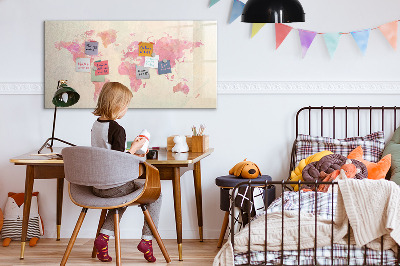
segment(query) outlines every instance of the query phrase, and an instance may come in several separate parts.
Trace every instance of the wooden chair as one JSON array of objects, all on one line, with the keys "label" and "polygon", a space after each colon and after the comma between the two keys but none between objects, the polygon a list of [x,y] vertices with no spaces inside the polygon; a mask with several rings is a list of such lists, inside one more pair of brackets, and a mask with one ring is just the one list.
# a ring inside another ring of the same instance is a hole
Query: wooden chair
[{"label": "wooden chair", "polygon": [[[122,152],[92,147],[77,147],[69,147],[62,150],[64,165],[65,179],[69,181],[69,196],[73,203],[81,207],[83,207],[63,257],[60,265],[65,265],[67,261],[88,209],[102,209],[96,236],[97,237],[102,226],[105,220],[106,214],[108,209],[117,209],[114,218],[116,265],[121,265],[120,230],[118,208],[131,205],[140,205],[146,220],[158,244],[167,263],[171,261],[166,249],[145,204],[151,203],[158,199],[161,192],[161,187],[159,173],[157,169],[136,156]],[[141,176],[146,178],[138,181],[144,181],[144,187],[126,196],[115,198],[103,198],[95,196],[91,190],[91,186],[114,185],[132,180],[132,176]],[[93,247],[92,257],[96,257],[96,251]],[[132,167],[140,161],[140,168]]]}]

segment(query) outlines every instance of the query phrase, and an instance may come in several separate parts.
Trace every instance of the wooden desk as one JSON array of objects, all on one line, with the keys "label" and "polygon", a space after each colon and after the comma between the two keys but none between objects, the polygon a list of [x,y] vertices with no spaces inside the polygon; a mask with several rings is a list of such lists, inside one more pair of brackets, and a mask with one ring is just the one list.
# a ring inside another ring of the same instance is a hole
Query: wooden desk
[{"label": "wooden desk", "polygon": [[[203,227],[202,204],[201,179],[201,172],[200,161],[212,153],[214,149],[210,149],[203,153],[193,153],[177,154],[161,149],[157,160],[147,160],[147,162],[158,168],[161,180],[171,180],[173,184],[173,190],[175,214],[179,260],[182,260],[182,222],[181,195],[180,178],[187,170],[193,170],[194,185],[197,211],[200,241],[203,241]],[[64,179],[63,160],[54,156],[42,156],[36,155],[37,151],[32,152],[10,159],[10,162],[16,165],[26,165],[25,193],[22,230],[21,243],[21,253],[20,258],[24,259],[24,252],[25,248],[28,223],[34,179],[44,179],[57,178],[57,240],[60,240],[60,235],[62,208]],[[54,151],[60,153],[61,148],[54,148]],[[45,149],[42,153],[51,152]]]}]

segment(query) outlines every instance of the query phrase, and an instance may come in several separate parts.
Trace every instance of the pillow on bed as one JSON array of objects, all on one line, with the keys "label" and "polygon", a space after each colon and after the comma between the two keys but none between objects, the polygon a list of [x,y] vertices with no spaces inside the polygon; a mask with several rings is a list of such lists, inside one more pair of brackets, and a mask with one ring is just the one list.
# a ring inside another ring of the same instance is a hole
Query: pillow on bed
[{"label": "pillow on bed", "polygon": [[383,131],[379,131],[370,134],[363,137],[354,137],[342,139],[335,139],[327,137],[312,136],[308,135],[299,134],[296,140],[296,145],[295,149],[296,153],[295,164],[297,165],[302,159],[306,158],[311,155],[324,150],[329,150],[336,154],[340,154],[347,157],[348,154],[357,147],[361,146],[364,152],[364,159],[371,162],[377,162],[380,160],[384,147],[384,135]]},{"label": "pillow on bed", "polygon": [[392,139],[387,143],[383,152],[383,156],[388,155],[386,154],[391,154],[391,167],[389,171],[388,176],[389,176],[391,181],[393,181],[397,184],[400,185],[400,127],[398,128],[397,128],[393,135]]},{"label": "pillow on bed", "polygon": [[375,163],[369,161],[364,159],[363,152],[361,146],[359,146],[353,150],[347,157],[348,158],[357,160],[363,163],[367,167],[368,173],[368,179],[373,179],[375,180],[384,179],[389,170],[389,169],[391,165],[391,154],[388,154],[383,157],[379,162]]}]

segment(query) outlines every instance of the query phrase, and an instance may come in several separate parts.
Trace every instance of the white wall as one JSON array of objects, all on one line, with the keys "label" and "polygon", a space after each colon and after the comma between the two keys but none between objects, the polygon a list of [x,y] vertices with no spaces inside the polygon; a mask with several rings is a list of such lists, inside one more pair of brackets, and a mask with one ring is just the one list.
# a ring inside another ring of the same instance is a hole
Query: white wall
[{"label": "white wall", "polygon": [[[15,82],[43,82],[43,38],[43,20],[218,20],[218,81],[355,81],[399,81],[399,53],[392,50],[380,32],[373,31],[366,56],[362,57],[355,43],[349,35],[343,36],[335,58],[330,60],[321,36],[317,37],[305,59],[301,59],[298,32],[292,32],[277,52],[273,49],[275,45],[273,25],[267,25],[251,41],[249,37],[251,30],[250,25],[236,21],[231,25],[227,24],[231,0],[222,0],[209,10],[207,0],[164,1],[158,0],[136,1],[132,0],[116,1],[111,5],[106,1],[56,1],[0,0],[0,30],[1,34],[0,59],[0,83]],[[130,110],[120,122],[126,129],[129,138],[133,138],[143,127],[152,132],[153,145],[165,146],[167,136],[178,133],[189,134],[192,124],[206,123],[211,145],[216,151],[202,162],[203,207],[205,238],[218,238],[223,215],[219,208],[219,192],[214,182],[215,177],[226,174],[235,163],[247,157],[259,165],[263,174],[270,174],[276,181],[284,178],[288,170],[290,149],[294,136],[294,114],[300,107],[311,105],[398,105],[399,95],[324,95],[298,94],[294,95],[263,94],[259,95],[218,95],[218,109],[206,110]],[[44,109],[43,95],[0,95],[0,207],[4,207],[8,191],[20,192],[24,190],[25,167],[9,164],[9,158],[37,149],[51,133],[52,110]],[[372,0],[330,1],[302,0],[308,22],[292,26],[321,32],[334,31],[347,31],[373,27],[397,19],[400,2],[385,0],[378,3]],[[56,136],[79,145],[90,145],[90,125],[95,119],[88,109],[58,111]],[[37,180],[33,189],[40,192],[40,209],[46,228],[46,237],[55,237],[56,180]],[[197,221],[192,176],[187,172],[182,178],[183,238],[197,238]],[[171,182],[163,180],[162,187],[164,198],[159,229],[163,238],[175,238],[175,226]],[[123,238],[140,238],[142,217],[138,208],[130,208],[121,222]],[[70,237],[80,209],[71,203],[65,190],[61,237]],[[89,211],[79,237],[93,237],[99,215],[98,211]]]}]

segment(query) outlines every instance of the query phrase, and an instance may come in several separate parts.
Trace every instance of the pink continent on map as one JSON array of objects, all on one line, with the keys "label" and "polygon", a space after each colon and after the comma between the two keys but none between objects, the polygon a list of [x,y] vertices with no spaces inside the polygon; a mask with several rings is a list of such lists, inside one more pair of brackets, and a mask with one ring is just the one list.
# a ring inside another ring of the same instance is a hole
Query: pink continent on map
[{"label": "pink continent on map", "polygon": [[105,48],[109,47],[107,46],[115,42],[116,40],[117,35],[117,31],[112,29],[106,31],[104,31],[97,34],[102,40],[102,42]]},{"label": "pink continent on map", "polygon": [[68,42],[61,41],[55,43],[55,48],[59,50],[63,49],[62,48],[67,50],[71,53],[73,57],[73,60],[75,63],[77,58],[82,58],[86,57],[85,50],[85,42],[80,42],[76,41]]},{"label": "pink continent on map", "polygon": [[144,65],[145,58],[141,56],[139,58],[139,41],[136,41],[132,43],[127,47],[127,51],[123,51],[123,56],[121,59],[122,62],[119,66],[118,71],[120,75],[127,75],[129,76],[130,84],[132,91],[137,92],[142,84],[142,80],[140,79],[136,79],[136,64],[139,65]]},{"label": "pink continent on map", "polygon": [[108,82],[109,82],[109,81],[106,77],[105,82],[91,82],[94,84],[95,88],[95,90],[93,100],[96,102],[104,84]]},{"label": "pink continent on map", "polygon": [[187,95],[189,92],[189,88],[185,83],[181,82],[179,83],[173,87],[173,92],[175,93],[180,91]]}]

